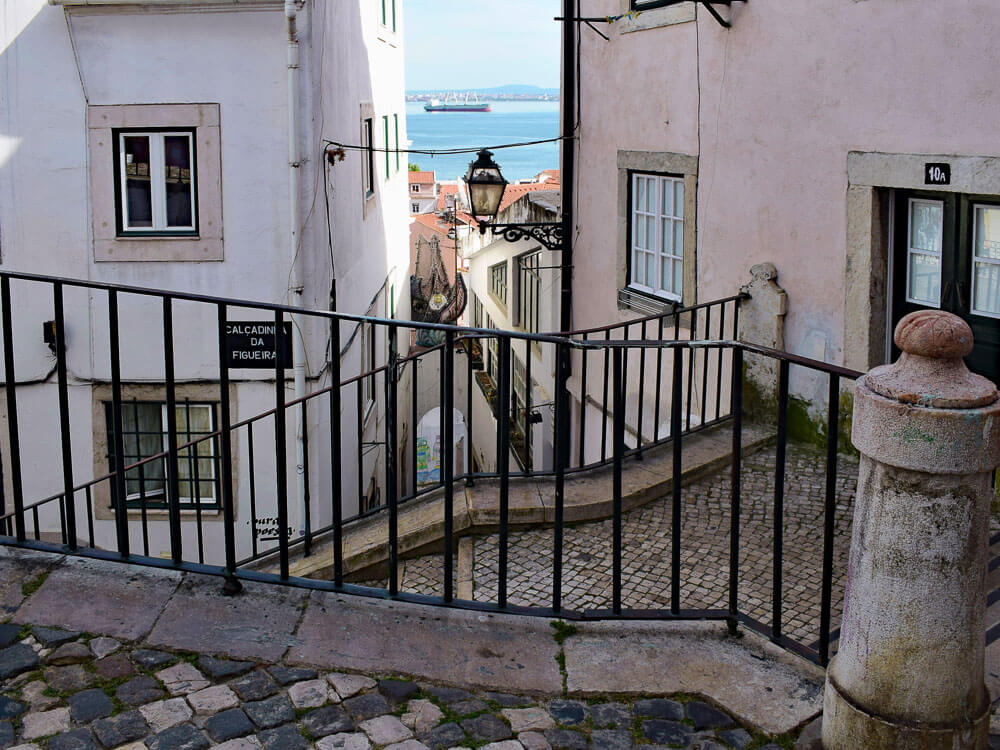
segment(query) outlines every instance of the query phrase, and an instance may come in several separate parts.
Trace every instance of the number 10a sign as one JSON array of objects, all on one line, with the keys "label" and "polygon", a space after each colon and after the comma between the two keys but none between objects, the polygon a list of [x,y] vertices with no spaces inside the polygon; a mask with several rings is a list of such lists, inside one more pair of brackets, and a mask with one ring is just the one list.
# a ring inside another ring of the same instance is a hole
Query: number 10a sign
[{"label": "number 10a sign", "polygon": [[947,163],[925,163],[924,177],[926,185],[951,185],[951,165]]}]

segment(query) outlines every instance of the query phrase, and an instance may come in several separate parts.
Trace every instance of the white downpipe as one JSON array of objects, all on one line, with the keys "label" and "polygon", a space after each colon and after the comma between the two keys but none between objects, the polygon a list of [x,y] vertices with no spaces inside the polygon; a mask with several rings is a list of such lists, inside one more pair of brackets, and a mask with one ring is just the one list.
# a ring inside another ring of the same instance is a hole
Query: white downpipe
[{"label": "white downpipe", "polygon": [[[299,88],[299,67],[300,55],[297,28],[297,9],[295,0],[285,0],[284,6],[287,29],[288,128],[289,192],[289,238],[292,257],[291,292],[290,305],[302,306],[304,279],[302,260],[299,251],[299,209],[300,161],[298,140]],[[296,490],[299,531],[304,532],[306,511],[305,507],[304,440],[305,425],[301,408],[296,408]],[[306,395],[305,382],[305,357],[300,315],[292,313],[293,341],[294,397],[299,400]]]}]

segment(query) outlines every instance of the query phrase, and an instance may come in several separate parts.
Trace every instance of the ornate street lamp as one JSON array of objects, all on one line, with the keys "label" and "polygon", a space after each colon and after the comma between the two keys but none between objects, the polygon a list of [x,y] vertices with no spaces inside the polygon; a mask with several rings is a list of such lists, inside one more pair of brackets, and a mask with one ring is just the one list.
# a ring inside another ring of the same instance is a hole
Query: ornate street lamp
[{"label": "ornate street lamp", "polygon": [[479,151],[477,160],[470,163],[464,179],[467,185],[472,214],[478,219],[481,234],[485,234],[488,228],[493,232],[501,230],[505,241],[514,242],[522,238],[533,239],[552,251],[562,250],[563,222],[531,222],[507,224],[491,223],[498,213],[505,189],[508,183],[501,174],[499,166],[492,160],[492,153],[486,149]]}]

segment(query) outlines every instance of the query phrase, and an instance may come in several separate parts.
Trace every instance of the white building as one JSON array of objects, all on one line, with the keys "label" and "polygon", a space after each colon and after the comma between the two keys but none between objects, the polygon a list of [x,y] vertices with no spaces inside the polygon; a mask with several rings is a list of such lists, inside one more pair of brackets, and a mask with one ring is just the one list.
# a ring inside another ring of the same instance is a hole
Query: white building
[{"label": "white building", "polygon": [[[316,2],[173,0],[7,0],[0,11],[0,269],[303,306],[387,317],[408,306],[407,160],[395,150],[405,142],[401,0]],[[14,332],[25,503],[61,490],[61,475],[51,469],[59,423],[52,353],[42,340],[40,325],[53,317],[50,290],[15,280],[12,295],[17,314]],[[107,405],[110,375],[106,292],[66,289],[66,320],[74,476],[80,482],[109,472]],[[161,302],[120,295],[125,455],[128,460],[161,451],[166,427]],[[215,429],[219,397],[218,326],[211,307],[176,302],[173,313],[179,424],[194,433]],[[198,508],[204,518],[206,557],[218,562],[221,516],[214,456],[200,453],[180,474],[185,525]],[[328,327],[319,321],[296,321],[296,379],[289,371],[287,400],[329,385]],[[248,435],[234,432],[238,556],[245,556],[274,515],[273,479],[257,492],[256,525],[249,517]],[[313,528],[330,522],[329,425],[316,405],[307,417]],[[153,469],[153,477],[128,474],[132,549],[139,548],[137,499],[148,497],[150,555],[169,550],[163,513],[164,479]],[[273,370],[234,369],[230,374],[234,422],[273,408]],[[385,335],[343,324],[341,333],[343,377],[385,361]],[[357,462],[355,445],[344,445],[344,516],[356,511],[385,449],[370,450]],[[295,415],[289,415],[289,525],[295,538],[303,526],[302,446],[296,454]],[[115,546],[107,483],[95,488],[96,546]],[[365,392],[363,439],[374,441],[382,408],[372,408],[382,395],[374,388]],[[274,454],[265,429],[257,433],[257,459]],[[267,320],[258,310],[229,310],[229,320]],[[344,397],[344,431],[355,430],[353,402]],[[58,516],[50,509],[42,513],[42,530],[58,528]],[[195,559],[194,534],[186,529],[184,559]],[[9,451],[4,451],[5,498],[11,498]],[[261,465],[261,478],[275,476]]]},{"label": "white building", "polygon": [[433,212],[437,204],[439,186],[435,179],[435,171],[409,171],[408,175],[409,191],[409,211],[411,215]]}]

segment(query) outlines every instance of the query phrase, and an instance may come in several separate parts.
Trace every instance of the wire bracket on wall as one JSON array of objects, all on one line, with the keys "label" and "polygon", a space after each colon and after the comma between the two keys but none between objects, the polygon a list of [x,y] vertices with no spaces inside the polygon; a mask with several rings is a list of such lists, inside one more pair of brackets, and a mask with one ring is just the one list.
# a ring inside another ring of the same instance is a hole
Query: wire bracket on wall
[{"label": "wire bracket on wall", "polygon": [[[616,16],[596,17],[555,17],[556,21],[570,21],[584,24],[606,40],[610,39],[595,27],[593,23],[604,23],[611,24],[623,18],[629,18],[636,17],[645,11],[639,8]],[[714,6],[719,5],[731,6],[734,0],[693,0],[704,6],[707,10],[720,25],[726,28],[731,28],[731,22],[725,19]],[[692,0],[662,0],[654,5],[650,4],[650,9],[677,5]]]}]

